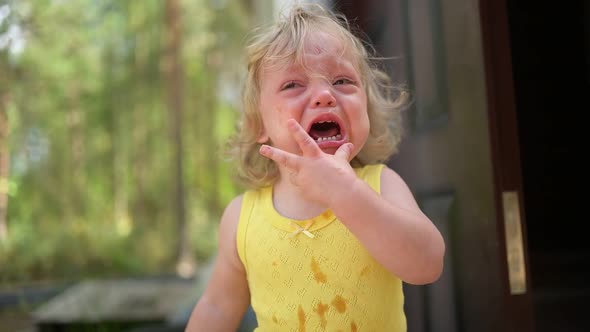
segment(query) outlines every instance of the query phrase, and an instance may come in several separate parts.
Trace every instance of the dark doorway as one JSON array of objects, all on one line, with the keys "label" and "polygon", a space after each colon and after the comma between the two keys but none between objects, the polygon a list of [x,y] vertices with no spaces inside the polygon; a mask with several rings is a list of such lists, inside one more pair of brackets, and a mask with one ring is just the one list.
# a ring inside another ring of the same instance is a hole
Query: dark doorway
[{"label": "dark doorway", "polygon": [[512,59],[524,190],[524,200],[534,305],[536,331],[590,331],[590,326],[585,309],[590,298],[590,241],[585,231],[588,218],[585,212],[588,206],[587,195],[582,181],[586,176],[580,160],[588,149],[581,145],[586,124],[583,119],[590,110],[588,95],[590,88],[590,4],[586,1],[572,1],[561,4],[543,1],[513,1],[508,1],[508,11],[511,40]]}]

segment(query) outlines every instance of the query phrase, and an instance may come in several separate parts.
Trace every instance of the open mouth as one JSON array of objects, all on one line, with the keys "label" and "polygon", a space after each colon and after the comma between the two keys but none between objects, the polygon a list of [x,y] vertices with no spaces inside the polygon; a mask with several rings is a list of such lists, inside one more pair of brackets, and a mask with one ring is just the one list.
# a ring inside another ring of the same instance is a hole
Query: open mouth
[{"label": "open mouth", "polygon": [[340,126],[336,121],[320,121],[313,123],[308,133],[316,142],[333,141],[338,141],[342,139],[342,134]]}]

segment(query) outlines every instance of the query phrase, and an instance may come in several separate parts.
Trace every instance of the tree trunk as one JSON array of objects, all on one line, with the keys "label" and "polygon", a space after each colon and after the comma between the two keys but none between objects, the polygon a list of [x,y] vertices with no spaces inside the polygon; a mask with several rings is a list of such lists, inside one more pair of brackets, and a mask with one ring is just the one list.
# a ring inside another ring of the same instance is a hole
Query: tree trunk
[{"label": "tree trunk", "polygon": [[[146,100],[150,100],[149,94],[152,87],[153,81],[146,79],[146,73],[148,70],[148,63],[150,40],[151,36],[141,29],[144,28],[143,24],[135,24],[132,31],[135,38],[135,45],[131,70],[132,74],[131,87],[131,105],[130,105],[132,120],[132,158],[133,180],[135,192],[135,196],[133,206],[134,215],[138,222],[145,226],[154,224],[153,220],[148,220],[153,217],[153,208],[149,201],[149,188],[148,184],[149,180],[151,161],[149,154],[148,138],[150,130],[149,126],[148,107]],[[142,18],[147,15],[141,11],[148,11],[144,5],[139,3],[130,4],[129,19],[135,22],[143,22]]]},{"label": "tree trunk", "polygon": [[7,94],[0,94],[0,243],[8,238],[8,229],[7,212],[8,204],[9,182],[9,162],[10,158],[9,139],[9,123],[7,113],[7,107],[9,95]]},{"label": "tree trunk", "polygon": [[166,0],[166,50],[164,67],[168,94],[168,99],[172,145],[174,147],[173,158],[174,171],[175,175],[173,196],[179,235],[178,251],[177,272],[182,276],[193,276],[196,264],[191,249],[189,228],[186,218],[185,195],[183,172],[183,158],[182,121],[184,98],[184,70],[181,63],[182,37],[181,6],[180,0]]},{"label": "tree trunk", "polygon": [[220,147],[215,133],[216,113],[209,110],[215,110],[217,106],[214,89],[217,87],[217,76],[214,69],[208,72],[207,78],[212,84],[205,86],[201,97],[205,102],[205,112],[200,112],[201,141],[207,142],[203,147],[205,154],[204,167],[208,183],[208,187],[206,198],[207,206],[209,213],[213,218],[217,218],[221,208],[219,189],[219,155]]},{"label": "tree trunk", "polygon": [[68,121],[68,128],[69,140],[71,145],[69,162],[71,163],[71,167],[72,173],[65,176],[71,176],[71,182],[72,188],[69,192],[71,196],[69,197],[76,219],[86,217],[86,195],[84,194],[86,190],[86,154],[85,133],[86,129],[85,122],[85,115],[80,102],[81,92],[76,83],[75,86],[69,90],[70,106]]},{"label": "tree trunk", "polygon": [[111,151],[112,161],[112,182],[113,204],[113,221],[117,234],[125,236],[129,234],[132,230],[132,221],[129,210],[129,199],[128,148],[128,144],[125,135],[126,129],[124,124],[127,123],[124,112],[116,112],[117,105],[124,103],[117,89],[115,79],[115,62],[114,47],[111,46],[105,50],[104,58],[105,76],[103,90],[103,97],[105,105],[105,110],[110,116],[110,129],[112,137]]}]

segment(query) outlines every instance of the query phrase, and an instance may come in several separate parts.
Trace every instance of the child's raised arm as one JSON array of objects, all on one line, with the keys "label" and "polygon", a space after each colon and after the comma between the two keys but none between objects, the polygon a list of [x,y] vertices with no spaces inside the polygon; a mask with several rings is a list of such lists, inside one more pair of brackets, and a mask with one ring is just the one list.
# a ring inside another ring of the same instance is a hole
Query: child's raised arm
[{"label": "child's raised arm", "polygon": [[366,183],[359,180],[352,184],[347,195],[336,195],[332,208],[342,221],[366,247],[378,261],[407,283],[416,284],[425,284],[435,282],[439,277],[443,268],[443,258],[445,250],[444,240],[435,226],[419,208],[410,190],[400,176],[391,169],[384,167],[381,176],[381,195],[376,194]]},{"label": "child's raised arm", "polygon": [[205,291],[196,306],[187,325],[186,332],[210,331],[233,331],[237,330],[250,302],[250,296],[244,267],[238,255],[236,240],[237,229],[243,196],[239,196],[228,205],[221,219],[219,239],[219,251],[211,278]]},{"label": "child's raised arm", "polygon": [[436,281],[442,272],[445,247],[443,238],[437,229],[427,216],[422,213],[406,183],[393,170],[384,167],[381,177],[381,195],[377,194],[368,184],[357,178],[349,163],[354,147],[350,144],[344,144],[332,155],[324,153],[296,121],[290,119],[288,123],[290,132],[302,150],[301,156],[286,152],[276,148],[264,145],[260,150],[261,154],[275,161],[290,172],[289,179],[301,192],[308,199],[319,203],[323,206],[331,208],[341,221],[382,265],[405,282],[413,284],[426,284]]}]

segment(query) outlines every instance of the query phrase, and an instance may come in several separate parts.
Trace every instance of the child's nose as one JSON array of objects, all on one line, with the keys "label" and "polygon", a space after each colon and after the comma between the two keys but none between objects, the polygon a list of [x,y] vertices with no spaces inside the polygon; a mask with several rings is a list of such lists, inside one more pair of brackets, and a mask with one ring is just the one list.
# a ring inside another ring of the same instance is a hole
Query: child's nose
[{"label": "child's nose", "polygon": [[318,92],[314,97],[313,101],[312,102],[314,107],[332,107],[336,106],[336,101],[333,95],[329,89],[325,88],[318,91]]}]

